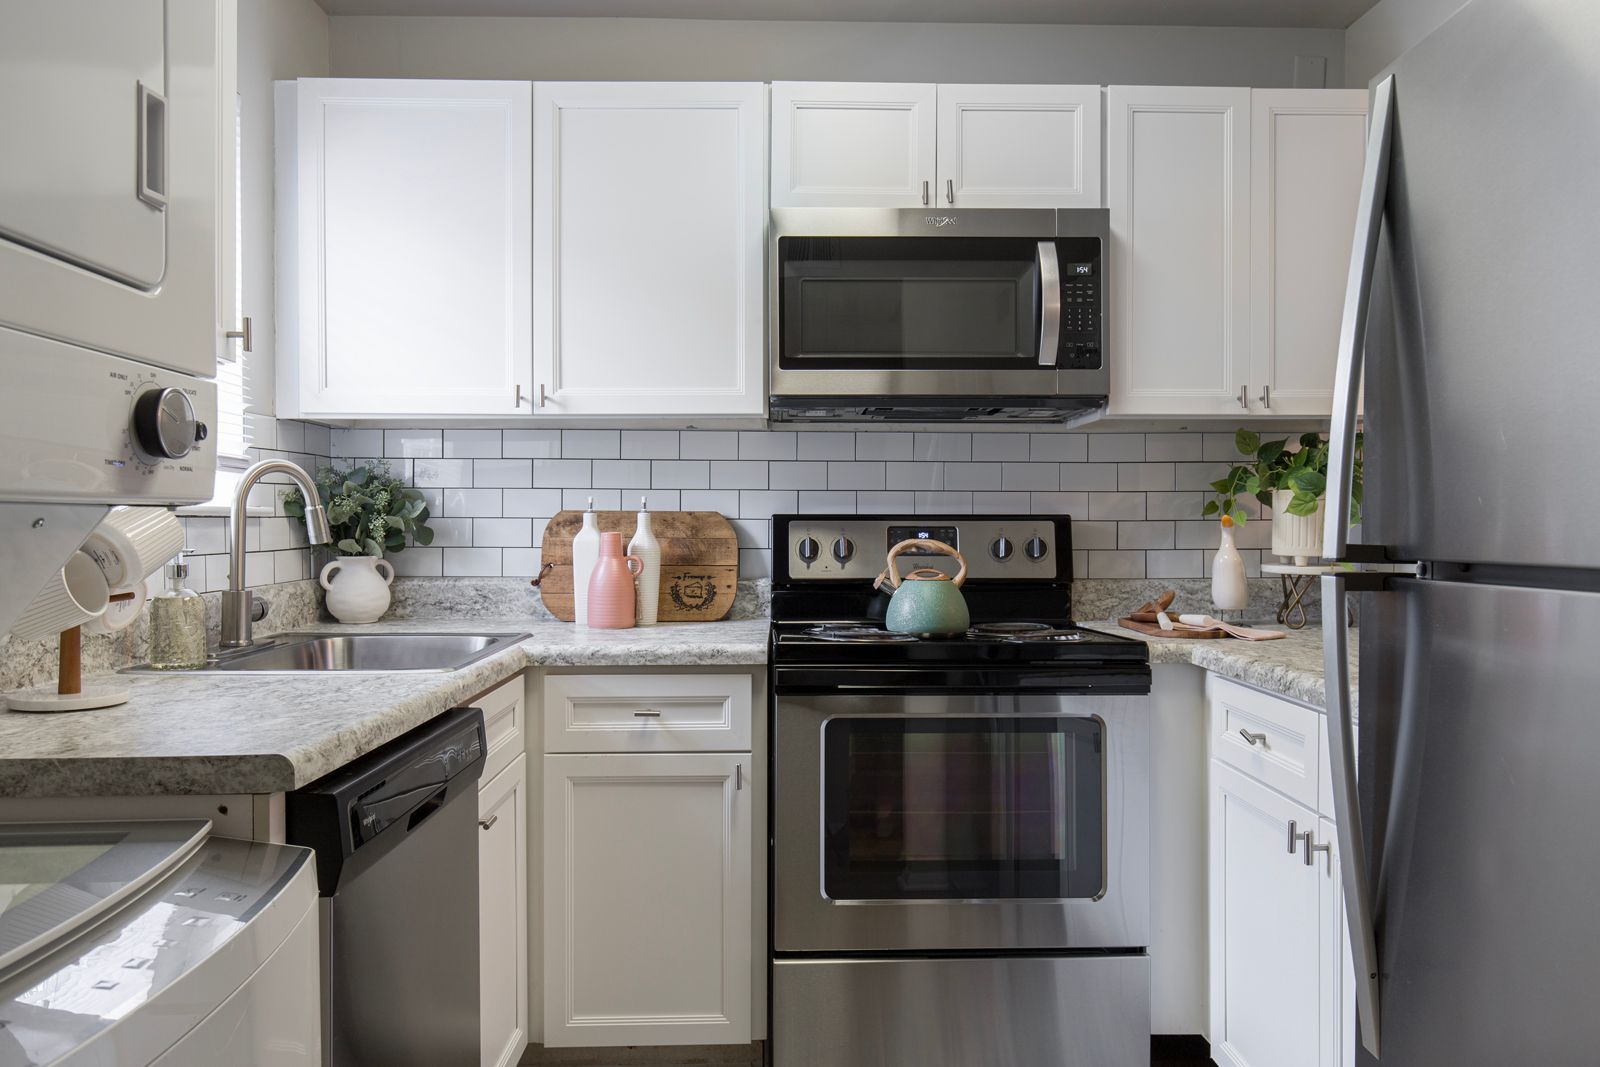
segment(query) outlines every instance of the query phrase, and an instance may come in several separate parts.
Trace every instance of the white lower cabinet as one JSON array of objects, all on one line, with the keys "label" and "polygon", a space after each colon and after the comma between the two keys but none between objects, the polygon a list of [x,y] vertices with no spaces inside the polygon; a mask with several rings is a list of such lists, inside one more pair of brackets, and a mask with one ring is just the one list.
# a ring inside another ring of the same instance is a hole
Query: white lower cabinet
[{"label": "white lower cabinet", "polygon": [[526,756],[521,754],[479,789],[480,1018],[482,1067],[509,1067],[518,1063],[529,1039],[528,942],[528,857]]},{"label": "white lower cabinet", "polygon": [[549,1047],[747,1043],[751,1040],[752,864],[753,761],[749,753],[614,753],[546,755],[544,766],[544,1044]]}]

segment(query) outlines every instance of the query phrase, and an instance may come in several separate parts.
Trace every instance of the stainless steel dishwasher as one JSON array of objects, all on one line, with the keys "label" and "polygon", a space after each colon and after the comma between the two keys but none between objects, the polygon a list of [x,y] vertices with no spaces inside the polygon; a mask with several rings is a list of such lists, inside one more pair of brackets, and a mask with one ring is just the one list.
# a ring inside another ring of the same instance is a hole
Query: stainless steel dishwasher
[{"label": "stainless steel dishwasher", "polygon": [[481,710],[454,709],[286,798],[287,840],[315,849],[321,901],[325,1063],[333,1067],[429,1067],[479,1063],[479,934],[476,788],[487,752]]}]

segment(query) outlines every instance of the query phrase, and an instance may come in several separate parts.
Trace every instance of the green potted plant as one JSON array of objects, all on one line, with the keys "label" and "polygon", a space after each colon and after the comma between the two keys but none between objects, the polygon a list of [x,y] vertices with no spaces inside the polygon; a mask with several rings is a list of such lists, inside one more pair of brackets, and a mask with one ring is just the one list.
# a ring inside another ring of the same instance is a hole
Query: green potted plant
[{"label": "green potted plant", "polygon": [[[1272,553],[1291,558],[1301,567],[1322,554],[1323,517],[1329,460],[1329,444],[1319,433],[1303,433],[1292,450],[1288,438],[1263,442],[1257,432],[1240,428],[1235,435],[1236,450],[1247,459],[1234,463],[1223,477],[1210,484],[1217,496],[1206,503],[1202,514],[1228,516],[1234,524],[1243,525],[1248,518],[1238,498],[1251,495],[1274,512]],[[1360,522],[1363,487],[1363,434],[1356,434],[1349,521],[1352,526]]]},{"label": "green potted plant", "polygon": [[[344,470],[323,466],[315,473],[314,482],[331,527],[336,558],[323,567],[318,579],[326,592],[327,609],[343,623],[375,622],[390,606],[393,567],[383,556],[404,550],[408,536],[417,545],[429,545],[434,534],[427,524],[430,513],[422,493],[399,480],[384,461]],[[305,498],[297,488],[282,496],[286,514],[304,520]]]}]

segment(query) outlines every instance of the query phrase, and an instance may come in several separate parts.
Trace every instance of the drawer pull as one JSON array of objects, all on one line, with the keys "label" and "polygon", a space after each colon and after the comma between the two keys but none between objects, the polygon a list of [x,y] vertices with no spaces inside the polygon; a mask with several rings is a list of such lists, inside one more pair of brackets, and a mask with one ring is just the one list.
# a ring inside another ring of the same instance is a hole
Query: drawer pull
[{"label": "drawer pull", "polygon": [[736,790],[742,790],[743,785],[742,764],[736,764]]},{"label": "drawer pull", "polygon": [[487,820],[479,820],[479,825],[482,830],[487,831],[492,828],[498,820],[498,813],[490,816]]},{"label": "drawer pull", "polygon": [[1313,854],[1317,852],[1328,853],[1331,862],[1331,844],[1313,844],[1313,835],[1312,831],[1306,831],[1302,836],[1304,844],[1304,862],[1306,866],[1314,866]]},{"label": "drawer pull", "polygon": [[1287,825],[1288,836],[1287,837],[1287,851],[1291,856],[1297,851],[1299,835],[1296,820],[1290,820]]},{"label": "drawer pull", "polygon": [[634,717],[647,718],[659,718],[662,714],[661,710],[653,709],[643,709],[633,712]]},{"label": "drawer pull", "polygon": [[1245,741],[1252,746],[1259,744],[1265,747],[1267,739],[1267,734],[1258,732],[1252,732],[1242,727],[1238,732]]}]

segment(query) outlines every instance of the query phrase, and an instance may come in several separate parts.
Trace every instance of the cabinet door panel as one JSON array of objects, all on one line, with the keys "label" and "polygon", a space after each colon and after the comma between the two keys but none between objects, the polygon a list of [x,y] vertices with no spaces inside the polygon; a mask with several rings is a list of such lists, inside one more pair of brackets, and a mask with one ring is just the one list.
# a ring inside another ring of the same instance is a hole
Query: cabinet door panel
[{"label": "cabinet door panel", "polygon": [[940,205],[960,207],[1097,207],[1101,205],[1101,91],[1100,86],[942,85],[938,86],[938,177],[935,194]]},{"label": "cabinet door panel", "polygon": [[1256,90],[1252,92],[1251,174],[1252,206],[1252,409],[1276,415],[1327,415],[1331,407],[1334,364],[1365,149],[1367,94],[1364,90]]},{"label": "cabinet door panel", "polygon": [[479,790],[480,966],[481,1067],[510,1067],[518,1062],[528,1041],[528,923],[526,755],[521,755]]},{"label": "cabinet door panel", "polygon": [[1228,88],[1113,87],[1108,90],[1106,193],[1113,239],[1113,345],[1111,411],[1116,414],[1242,415],[1241,390],[1247,385],[1249,352],[1249,90]]},{"label": "cabinet door panel", "polygon": [[1316,814],[1215,760],[1211,761],[1210,842],[1211,1041],[1216,1062],[1241,1067],[1317,1067],[1321,1029],[1321,957],[1323,934],[1323,865],[1305,866],[1299,846],[1292,855],[1288,847],[1290,821],[1298,832],[1317,832]]},{"label": "cabinet door panel", "polygon": [[531,88],[530,83],[308,79],[298,82],[298,247],[287,257],[298,273],[298,408],[302,414],[396,415],[511,414],[531,392]]},{"label": "cabinet door panel", "polygon": [[763,282],[766,209],[763,180],[765,153],[764,87],[751,84],[541,83],[536,90],[537,365],[547,414],[592,415],[758,414],[764,410]]},{"label": "cabinet door panel", "polygon": [[548,1047],[737,1043],[750,1041],[751,910],[751,760],[749,754],[608,754],[545,756],[545,1002],[544,1041]]},{"label": "cabinet door panel", "polygon": [[935,176],[936,88],[933,84],[776,82],[772,85],[772,206],[818,206],[918,207],[933,201],[932,184]]}]

